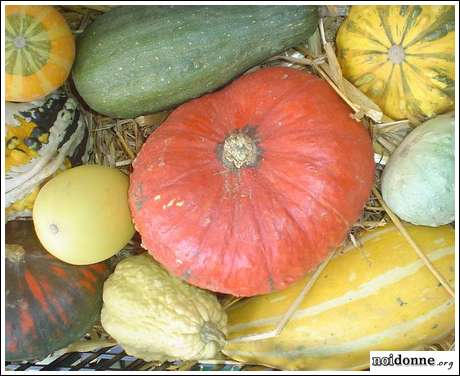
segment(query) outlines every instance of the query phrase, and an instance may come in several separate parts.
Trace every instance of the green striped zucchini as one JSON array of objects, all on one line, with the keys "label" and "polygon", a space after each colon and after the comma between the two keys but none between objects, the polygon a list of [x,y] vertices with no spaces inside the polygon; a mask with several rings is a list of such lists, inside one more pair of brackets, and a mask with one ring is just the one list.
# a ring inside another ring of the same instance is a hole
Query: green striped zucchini
[{"label": "green striped zucchini", "polygon": [[73,78],[77,89],[82,97],[94,110],[112,117],[133,117],[166,109],[220,87],[247,69],[288,48],[305,42],[317,26],[317,6],[227,6],[124,6],[116,8],[97,18],[86,30],[78,42],[77,55],[73,70]]}]

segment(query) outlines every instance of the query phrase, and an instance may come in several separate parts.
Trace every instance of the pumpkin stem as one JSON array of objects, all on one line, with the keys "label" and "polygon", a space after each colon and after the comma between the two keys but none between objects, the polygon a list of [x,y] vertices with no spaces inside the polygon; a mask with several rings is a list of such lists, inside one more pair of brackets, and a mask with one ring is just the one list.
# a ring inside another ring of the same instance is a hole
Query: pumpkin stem
[{"label": "pumpkin stem", "polygon": [[13,42],[16,48],[21,49],[19,48],[24,48],[26,45],[26,39],[22,36],[16,36],[18,37],[14,38]]},{"label": "pumpkin stem", "polygon": [[246,167],[252,167],[257,164],[258,148],[255,139],[251,136],[249,131],[254,128],[247,127],[247,129],[230,134],[224,141],[221,153],[221,159],[223,164],[230,169],[238,169]]},{"label": "pumpkin stem", "polygon": [[403,62],[405,58],[405,52],[402,46],[398,45],[392,45],[389,50],[388,54],[390,61],[394,64],[399,64]]},{"label": "pumpkin stem", "polygon": [[205,322],[201,329],[200,334],[201,337],[204,343],[216,342],[222,348],[226,342],[225,337],[225,335],[218,329],[214,323],[208,321],[206,322]]},{"label": "pumpkin stem", "polygon": [[17,244],[6,244],[5,255],[9,262],[18,263],[24,258],[25,252],[24,248],[21,245]]}]

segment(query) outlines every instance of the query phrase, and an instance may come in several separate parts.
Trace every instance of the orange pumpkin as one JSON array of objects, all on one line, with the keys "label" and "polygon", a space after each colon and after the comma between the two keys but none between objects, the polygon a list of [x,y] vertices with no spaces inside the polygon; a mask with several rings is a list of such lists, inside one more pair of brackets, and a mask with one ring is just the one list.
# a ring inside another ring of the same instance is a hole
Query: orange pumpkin
[{"label": "orange pumpkin", "polygon": [[221,90],[188,102],[178,107],[144,144],[133,165],[133,172],[130,176],[130,206],[135,225],[142,237],[142,245],[170,272],[201,288],[237,296],[253,296],[285,288],[314,268],[344,239],[351,226],[359,216],[370,193],[374,177],[374,165],[371,141],[365,128],[350,117],[350,110],[325,81],[305,72],[285,67],[270,67],[243,76]]},{"label": "orange pumpkin", "polygon": [[50,6],[28,6],[12,5],[6,7],[6,47],[5,70],[6,100],[16,102],[29,102],[45,96],[61,86],[69,75],[75,56],[75,39],[63,16],[54,8]]}]

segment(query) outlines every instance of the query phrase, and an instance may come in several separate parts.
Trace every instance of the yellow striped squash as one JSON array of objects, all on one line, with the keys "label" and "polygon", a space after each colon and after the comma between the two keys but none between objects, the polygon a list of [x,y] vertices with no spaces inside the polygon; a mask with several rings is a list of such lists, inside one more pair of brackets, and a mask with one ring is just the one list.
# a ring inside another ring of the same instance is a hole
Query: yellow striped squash
[{"label": "yellow striped squash", "polygon": [[394,119],[409,119],[417,123],[428,117],[451,110],[454,104],[454,79],[455,11],[453,6],[412,5],[390,6],[353,6],[348,16],[339,29],[336,40],[338,57],[344,76],[379,105],[385,114]]},{"label": "yellow striped squash", "polygon": [[[281,291],[240,301],[228,309],[228,343],[224,349],[224,353],[235,360],[292,370],[316,370],[320,369],[351,370],[365,369],[369,366],[369,350],[403,350],[416,349],[446,336],[454,327],[454,301],[424,265],[396,228],[391,224],[379,229],[368,232],[361,238],[362,248],[349,248],[331,260],[280,335],[274,338],[244,342],[230,342],[242,336],[266,332],[274,328],[281,317],[308,281],[309,276]],[[407,229],[442,275],[453,285],[454,277],[454,230],[449,225],[435,228],[407,225]]]},{"label": "yellow striped squash", "polygon": [[69,75],[75,56],[75,41],[72,33],[63,16],[56,9],[51,6],[21,5],[10,5],[6,7],[5,24],[5,33],[6,37],[5,46],[5,95],[7,101],[18,102],[30,102],[46,96],[62,85]]}]

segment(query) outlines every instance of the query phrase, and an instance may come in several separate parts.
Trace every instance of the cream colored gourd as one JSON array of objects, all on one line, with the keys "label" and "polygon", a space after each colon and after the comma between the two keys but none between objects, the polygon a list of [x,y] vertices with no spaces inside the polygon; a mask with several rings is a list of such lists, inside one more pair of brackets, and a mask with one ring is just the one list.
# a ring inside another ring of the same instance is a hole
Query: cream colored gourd
[{"label": "cream colored gourd", "polygon": [[[234,360],[293,370],[349,370],[366,369],[369,365],[369,351],[374,350],[414,350],[437,341],[454,329],[455,321],[454,301],[422,262],[407,242],[393,225],[386,226],[368,233],[361,238],[362,248],[347,248],[342,255],[334,257],[325,268],[279,336],[270,339],[236,342],[235,339],[272,330],[308,281],[311,275],[281,291],[240,301],[228,309],[228,344],[222,351]],[[454,267],[455,233],[452,227],[444,226],[435,228],[407,225],[408,231],[446,280],[453,286],[455,274]]]},{"label": "cream colored gourd", "polygon": [[225,340],[227,316],[214,295],[204,290],[194,287],[171,275],[166,271],[147,253],[129,257],[120,262],[113,273],[104,284],[103,305],[101,316],[101,322],[105,330],[123,347],[127,354],[149,361],[210,359],[217,355],[223,346]]}]

